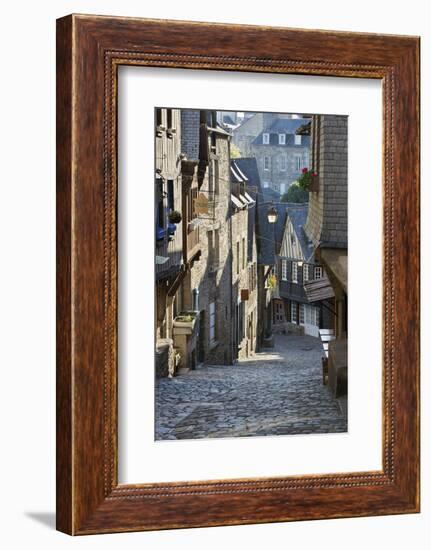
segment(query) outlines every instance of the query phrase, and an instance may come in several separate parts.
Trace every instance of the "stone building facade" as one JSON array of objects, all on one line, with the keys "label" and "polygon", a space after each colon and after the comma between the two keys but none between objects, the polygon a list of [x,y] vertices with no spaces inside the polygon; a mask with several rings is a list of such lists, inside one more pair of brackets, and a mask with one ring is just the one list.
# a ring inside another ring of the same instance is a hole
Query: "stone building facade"
[{"label": "stone building facade", "polygon": [[257,340],[258,299],[257,284],[257,249],[255,228],[256,206],[254,186],[247,174],[247,165],[237,160],[231,160],[231,214],[232,256],[232,319],[234,359],[248,357],[256,352]]},{"label": "stone building facade", "polygon": [[328,372],[329,384],[336,396],[347,392],[347,349],[348,327],[348,274],[347,270],[348,230],[348,146],[347,142],[348,130],[348,121],[347,116],[321,115],[313,117],[311,128],[312,150],[312,169],[318,173],[318,189],[310,194],[309,208],[305,232],[316,248],[316,258],[324,267],[335,295],[335,340],[329,343]]},{"label": "stone building facade", "polygon": [[276,119],[291,119],[293,115],[287,114],[270,113],[262,112],[256,113],[246,113],[240,124],[233,130],[232,139],[233,143],[237,146],[241,153],[241,158],[251,158],[255,155],[251,144],[256,138],[265,128],[269,128]]},{"label": "stone building facade", "polygon": [[286,192],[291,184],[298,179],[304,167],[309,167],[310,161],[310,136],[296,133],[298,130],[310,121],[309,119],[301,118],[283,118],[279,116],[271,121],[269,125],[264,126],[262,130],[250,144],[251,154],[256,157],[260,177],[263,187],[271,189],[280,195]]},{"label": "stone building facade", "polygon": [[[181,169],[181,165],[178,161],[181,150],[181,112],[177,109],[156,109],[155,143],[155,199],[154,203],[155,237],[155,271],[156,293],[155,323],[156,329],[156,375],[161,376],[166,376],[174,371],[173,340],[173,321],[178,305],[178,293],[175,289],[175,282],[180,275],[184,268],[184,259],[182,195],[183,184]],[[180,214],[175,223],[171,219],[173,211]]]},{"label": "stone building facade", "polygon": [[186,275],[182,287],[184,310],[197,308],[199,312],[197,347],[197,361],[218,364],[232,364],[232,338],[230,324],[231,314],[231,282],[232,278],[231,265],[230,228],[229,224],[230,212],[230,162],[229,149],[230,135],[216,124],[216,112],[183,110],[182,151],[188,160],[196,162],[197,168],[193,176],[196,192],[193,217],[191,224],[199,229],[199,245],[200,255]]},{"label": "stone building facade", "polygon": [[347,249],[347,199],[348,195],[347,182],[347,116],[323,115],[313,117],[312,130],[312,158],[313,170],[318,173],[319,181],[319,192],[309,194],[309,212],[305,229],[307,234],[315,246],[322,245],[322,249],[330,247]]}]

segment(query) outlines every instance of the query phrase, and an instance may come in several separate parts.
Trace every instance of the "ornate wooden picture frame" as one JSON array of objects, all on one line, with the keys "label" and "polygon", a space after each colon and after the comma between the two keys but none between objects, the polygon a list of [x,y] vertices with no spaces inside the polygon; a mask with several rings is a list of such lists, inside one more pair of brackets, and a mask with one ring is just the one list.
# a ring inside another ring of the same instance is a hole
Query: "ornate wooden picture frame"
[{"label": "ornate wooden picture frame", "polygon": [[[415,37],[124,18],[71,15],[57,21],[57,529],[69,534],[83,534],[406,513],[419,512],[419,39]],[[384,200],[383,331],[383,411],[382,470],[287,477],[125,485],[118,483],[117,394],[117,235],[116,231],[117,165],[117,70],[120,65],[273,73],[381,79],[383,86],[383,194]]]}]

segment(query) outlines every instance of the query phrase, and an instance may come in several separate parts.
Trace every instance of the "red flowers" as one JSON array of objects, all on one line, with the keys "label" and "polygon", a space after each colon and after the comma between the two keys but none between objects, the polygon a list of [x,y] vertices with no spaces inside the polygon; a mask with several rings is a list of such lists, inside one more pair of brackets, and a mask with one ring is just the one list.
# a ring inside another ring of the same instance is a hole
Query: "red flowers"
[{"label": "red flowers", "polygon": [[310,186],[314,185],[313,184],[314,178],[316,178],[318,174],[315,171],[311,172],[307,167],[303,167],[305,168],[302,168],[302,173],[298,178],[298,183],[301,188],[307,191],[309,190]]}]

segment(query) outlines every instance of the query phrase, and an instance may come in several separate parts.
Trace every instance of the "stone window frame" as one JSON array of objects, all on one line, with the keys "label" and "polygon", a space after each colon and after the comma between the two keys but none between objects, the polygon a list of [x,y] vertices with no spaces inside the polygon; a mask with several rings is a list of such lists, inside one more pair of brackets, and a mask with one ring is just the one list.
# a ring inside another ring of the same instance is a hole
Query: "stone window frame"
[{"label": "stone window frame", "polygon": [[280,156],[280,171],[281,171],[285,172],[287,169],[287,158],[284,154]]},{"label": "stone window frame", "polygon": [[264,171],[269,171],[270,169],[270,157],[266,155],[263,158],[263,167]]},{"label": "stone window frame", "polygon": [[263,133],[262,138],[262,143],[266,145],[268,145],[270,141],[270,134],[268,133]]},{"label": "stone window frame", "polygon": [[296,156],[295,154],[295,169],[298,173],[302,168],[302,156],[297,154]]},{"label": "stone window frame", "polygon": [[282,133],[278,134],[278,141],[279,145],[285,145],[286,143],[286,134]]}]

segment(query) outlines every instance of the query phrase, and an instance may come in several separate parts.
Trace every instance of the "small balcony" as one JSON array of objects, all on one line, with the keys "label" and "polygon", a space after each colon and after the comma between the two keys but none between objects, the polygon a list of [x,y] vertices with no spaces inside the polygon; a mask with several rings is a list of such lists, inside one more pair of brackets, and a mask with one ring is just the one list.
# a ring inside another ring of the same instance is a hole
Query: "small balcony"
[{"label": "small balcony", "polygon": [[181,229],[177,227],[177,224],[169,223],[164,228],[157,226],[155,234],[156,242],[155,252],[156,260],[156,278],[164,277],[166,273],[170,273],[180,269],[182,262],[182,253],[181,246],[182,240]]}]

